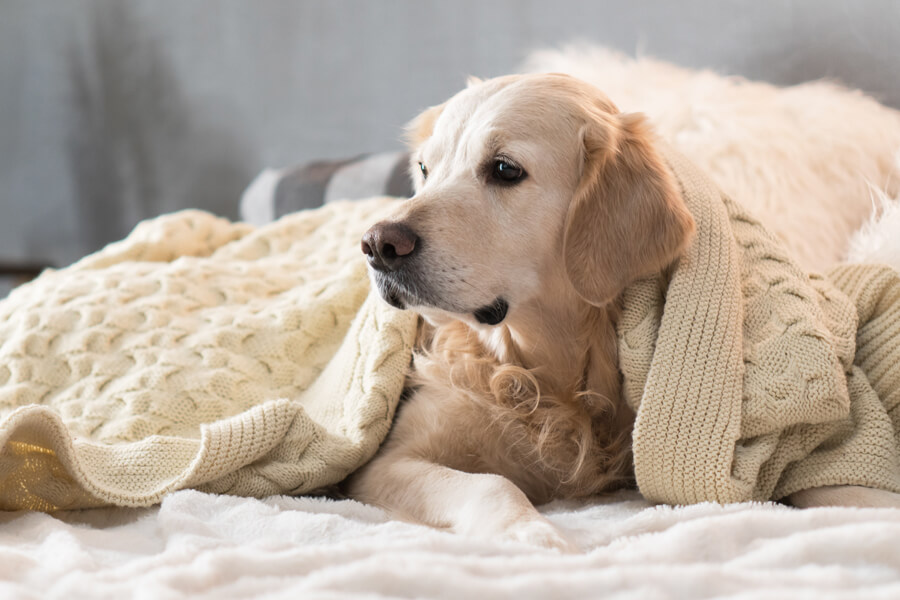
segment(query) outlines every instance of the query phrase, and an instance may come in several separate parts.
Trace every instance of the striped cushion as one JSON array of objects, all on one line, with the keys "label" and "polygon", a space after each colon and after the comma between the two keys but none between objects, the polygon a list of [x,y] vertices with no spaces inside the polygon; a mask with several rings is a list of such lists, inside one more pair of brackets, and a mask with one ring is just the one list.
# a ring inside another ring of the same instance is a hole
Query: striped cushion
[{"label": "striped cushion", "polygon": [[336,200],[353,200],[385,195],[403,197],[412,196],[412,185],[408,172],[408,154],[403,152],[393,152],[358,156],[351,159],[331,161],[317,161],[281,170],[267,169],[255,178],[241,196],[241,216],[247,222],[258,225],[270,222],[286,214],[305,209],[314,208]]}]

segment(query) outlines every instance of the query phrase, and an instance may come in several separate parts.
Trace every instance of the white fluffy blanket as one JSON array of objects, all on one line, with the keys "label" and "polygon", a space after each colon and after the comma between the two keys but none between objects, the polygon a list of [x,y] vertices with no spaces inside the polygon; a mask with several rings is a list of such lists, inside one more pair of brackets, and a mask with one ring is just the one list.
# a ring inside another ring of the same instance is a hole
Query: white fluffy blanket
[{"label": "white fluffy blanket", "polygon": [[6,598],[150,598],[154,599],[303,598],[548,598],[736,598],[895,599],[900,597],[900,509],[794,509],[774,504],[697,505],[681,508],[651,507],[633,492],[586,504],[552,504],[543,509],[550,520],[569,533],[587,553],[569,556],[521,545],[478,541],[416,525],[388,520],[382,511],[351,501],[282,497],[260,500],[182,491],[167,496],[160,507],[151,509],[96,509],[50,515],[39,513],[7,513],[0,530],[0,596]]}]

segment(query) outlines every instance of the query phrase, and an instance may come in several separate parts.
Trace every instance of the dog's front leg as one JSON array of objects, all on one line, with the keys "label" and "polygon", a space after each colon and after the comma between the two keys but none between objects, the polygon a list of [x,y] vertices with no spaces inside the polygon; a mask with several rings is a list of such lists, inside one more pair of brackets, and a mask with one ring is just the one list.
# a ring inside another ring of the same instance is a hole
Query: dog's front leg
[{"label": "dog's front leg", "polygon": [[397,450],[381,454],[350,479],[348,486],[349,494],[356,499],[382,507],[395,516],[474,537],[514,540],[574,553],[579,549],[537,511],[522,491],[510,481],[500,475],[469,473],[450,468],[424,459],[403,455]]}]

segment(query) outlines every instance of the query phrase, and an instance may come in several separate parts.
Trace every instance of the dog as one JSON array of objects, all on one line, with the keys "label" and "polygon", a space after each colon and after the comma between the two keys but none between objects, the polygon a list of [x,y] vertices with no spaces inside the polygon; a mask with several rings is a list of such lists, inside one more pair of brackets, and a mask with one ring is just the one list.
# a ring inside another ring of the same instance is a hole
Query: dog
[{"label": "dog", "polygon": [[[621,112],[602,92],[581,80],[562,74],[532,74],[471,81],[467,88],[443,104],[424,111],[409,128],[416,193],[388,220],[375,224],[361,239],[374,285],[388,304],[417,312],[424,318],[408,398],[402,405],[389,436],[375,457],[348,481],[349,496],[385,508],[394,516],[469,535],[517,540],[570,552],[578,548],[537,511],[535,505],[558,499],[586,497],[634,485],[629,445],[634,414],[621,398],[615,331],[621,291],[639,278],[668,271],[691,242],[696,226],[657,147],[657,140],[643,115]],[[802,491],[790,499],[796,505],[900,506],[900,496],[853,485]]]}]

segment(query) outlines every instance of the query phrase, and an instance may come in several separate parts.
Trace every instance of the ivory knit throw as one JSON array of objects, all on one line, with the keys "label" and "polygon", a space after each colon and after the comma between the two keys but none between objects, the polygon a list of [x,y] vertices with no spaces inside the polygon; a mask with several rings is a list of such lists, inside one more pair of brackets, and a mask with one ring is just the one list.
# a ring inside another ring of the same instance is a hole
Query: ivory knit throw
[{"label": "ivory knit throw", "polygon": [[0,302],[0,508],[49,510],[110,504],[136,506],[153,504],[169,491],[185,488],[252,496],[307,492],[338,481],[372,456],[388,431],[409,364],[416,326],[416,315],[391,309],[371,293],[358,240],[367,227],[392,207],[386,198],[359,203],[337,203],[313,212],[296,214],[259,229],[230,222],[199,211],[179,212],[140,224],[129,237],[65,269],[47,272]]},{"label": "ivory knit throw", "polygon": [[626,289],[618,332],[625,398],[636,412],[633,445],[636,477],[641,493],[651,501],[673,504],[779,499],[801,489],[836,484],[855,484],[900,492],[900,278],[890,267],[875,265],[839,265],[828,276],[807,275],[787,256],[778,241],[685,159],[668,150],[666,156],[697,225],[697,236],[687,252],[666,275],[639,281]]}]

